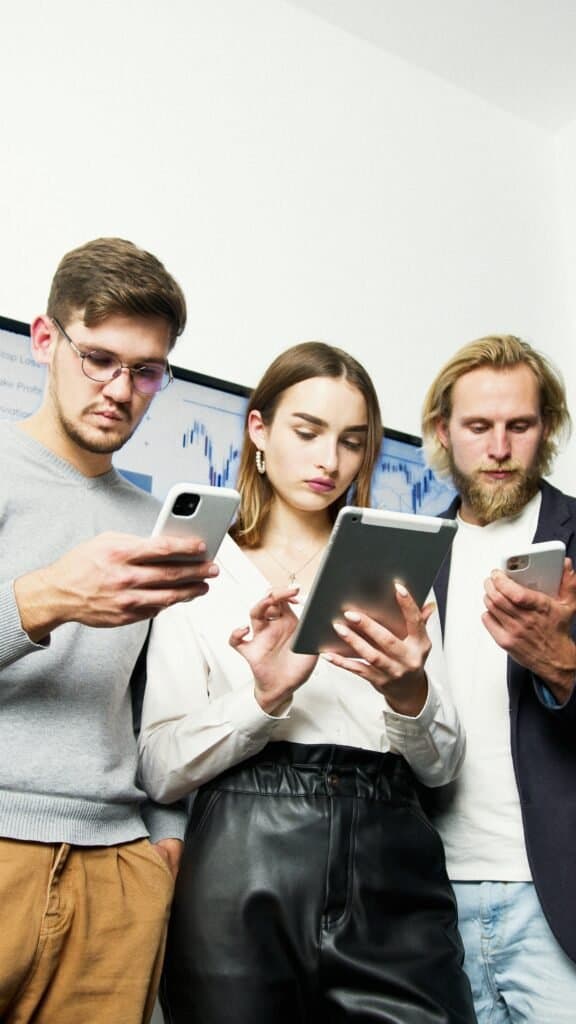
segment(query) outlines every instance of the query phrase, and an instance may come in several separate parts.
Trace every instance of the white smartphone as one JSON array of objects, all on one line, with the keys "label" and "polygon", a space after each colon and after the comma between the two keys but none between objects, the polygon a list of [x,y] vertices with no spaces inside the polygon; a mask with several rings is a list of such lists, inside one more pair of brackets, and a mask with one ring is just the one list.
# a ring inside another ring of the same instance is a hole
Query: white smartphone
[{"label": "white smartphone", "polygon": [[525,587],[540,591],[551,596],[557,596],[562,575],[565,556],[565,546],[563,542],[556,540],[532,544],[522,550],[503,558],[500,567],[509,578]]},{"label": "white smartphone", "polygon": [[351,649],[334,631],[332,622],[351,606],[359,608],[400,637],[405,636],[405,622],[396,598],[395,581],[404,584],[418,605],[422,605],[430,591],[435,577],[456,533],[456,520],[363,508],[345,507],[339,512],[326,550],[294,635],[292,649],[299,653],[316,653],[322,651],[336,651],[350,656]]},{"label": "white smartphone", "polygon": [[211,561],[215,556],[233,519],[240,500],[240,495],[234,489],[184,482],[179,482],[171,488],[165,499],[152,532],[152,537],[164,534],[181,537],[197,537],[203,540],[206,545],[206,552],[200,557],[194,558],[190,561]]}]

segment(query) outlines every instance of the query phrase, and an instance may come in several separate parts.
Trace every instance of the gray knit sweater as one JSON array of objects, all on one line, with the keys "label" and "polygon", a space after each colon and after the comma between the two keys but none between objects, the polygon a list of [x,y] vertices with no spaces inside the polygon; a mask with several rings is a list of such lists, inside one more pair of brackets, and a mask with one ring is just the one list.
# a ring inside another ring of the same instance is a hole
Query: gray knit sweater
[{"label": "gray knit sweater", "polygon": [[124,480],[115,470],[90,479],[9,423],[0,423],[0,836],[24,840],[106,846],[151,834],[153,839],[183,835],[182,813],[147,804],[145,827],[141,810],[146,797],[136,782],[137,753],[134,732],[130,677],[147,632],[147,622],[114,628],[97,629],[72,622],[55,629],[47,646],[34,644],[22,630],[12,588],[15,577],[48,564],[80,542],[108,530],[144,535],[149,534],[158,508],[156,501]]}]

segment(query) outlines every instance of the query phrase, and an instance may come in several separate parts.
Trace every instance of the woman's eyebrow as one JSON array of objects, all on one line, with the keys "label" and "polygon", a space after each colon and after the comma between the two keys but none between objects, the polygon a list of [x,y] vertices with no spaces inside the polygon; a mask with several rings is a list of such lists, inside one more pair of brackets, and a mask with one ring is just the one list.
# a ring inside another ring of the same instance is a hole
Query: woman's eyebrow
[{"label": "woman's eyebrow", "polygon": [[[322,419],[303,412],[294,412],[292,415],[304,420],[310,424],[323,427],[326,427],[330,425],[326,421]],[[352,425],[344,428],[343,433],[356,432],[366,433],[368,429],[367,424],[363,424],[359,425]]]}]

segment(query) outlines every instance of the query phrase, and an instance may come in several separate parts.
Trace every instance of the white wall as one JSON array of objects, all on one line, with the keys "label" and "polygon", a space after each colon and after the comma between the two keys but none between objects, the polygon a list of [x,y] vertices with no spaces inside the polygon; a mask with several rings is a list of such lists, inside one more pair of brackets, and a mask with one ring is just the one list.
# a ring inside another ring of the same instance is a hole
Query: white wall
[{"label": "white wall", "polygon": [[[251,385],[275,352],[296,341],[317,336],[348,348],[366,362],[377,383],[387,424],[417,433],[419,405],[429,378],[459,344],[490,331],[509,331],[526,336],[555,359],[569,376],[575,410],[573,340],[576,329],[576,206],[571,185],[576,173],[576,123],[554,143],[539,131],[279,0],[101,0],[95,5],[76,0],[19,0],[1,12],[0,313],[27,320],[44,308],[49,281],[59,257],[71,247],[99,234],[121,234],[155,251],[183,284],[190,302],[189,328],[175,356],[179,364]],[[573,490],[572,449],[555,479]]]},{"label": "white wall", "polygon": [[62,252],[98,234],[122,234],[155,251],[183,284],[189,301],[189,326],[174,359],[179,364],[251,385],[274,354],[295,341],[317,336],[349,349],[367,363],[377,383],[387,424],[418,433],[420,404],[428,379],[457,346],[484,333],[504,330],[524,335],[566,367],[567,342],[573,338],[575,317],[566,306],[564,256],[558,232],[556,154],[552,140],[536,129],[280,0],[102,0],[95,6],[64,0],[21,0],[0,30],[10,45],[0,64],[4,154],[0,164],[0,314],[27,319],[43,308],[51,274]]},{"label": "white wall", "polygon": [[[570,406],[574,420],[574,430],[576,434],[576,228],[576,119],[557,134],[555,141],[557,214],[561,230],[561,244],[563,279],[569,323],[567,342],[557,354],[557,361],[564,373]],[[562,479],[567,489],[574,493],[575,483],[574,455],[576,448],[575,440],[558,461],[554,479]]]}]

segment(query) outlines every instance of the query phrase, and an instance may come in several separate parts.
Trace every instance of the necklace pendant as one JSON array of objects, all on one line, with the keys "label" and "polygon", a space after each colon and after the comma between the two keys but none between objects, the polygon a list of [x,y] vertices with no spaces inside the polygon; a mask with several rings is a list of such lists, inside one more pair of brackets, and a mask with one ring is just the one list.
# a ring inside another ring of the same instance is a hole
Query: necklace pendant
[{"label": "necklace pendant", "polygon": [[296,576],[294,572],[290,572],[288,577],[289,585],[290,587],[294,587],[296,584]]}]

